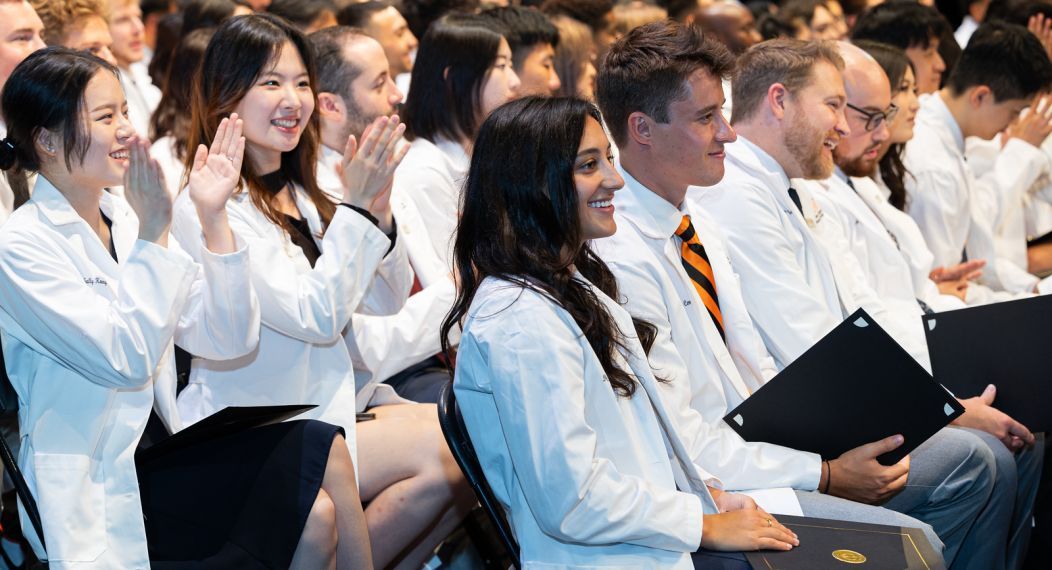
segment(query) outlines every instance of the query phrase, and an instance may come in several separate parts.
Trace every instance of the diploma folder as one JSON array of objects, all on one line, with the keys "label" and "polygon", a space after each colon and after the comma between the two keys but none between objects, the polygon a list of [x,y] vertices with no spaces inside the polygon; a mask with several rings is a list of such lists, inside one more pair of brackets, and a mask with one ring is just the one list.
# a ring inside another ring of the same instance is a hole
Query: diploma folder
[{"label": "diploma folder", "polygon": [[964,409],[947,390],[935,382],[927,372],[863,310],[859,309],[723,418],[747,442],[761,441],[819,454],[825,459],[835,459],[848,450],[898,434],[904,435],[904,444],[876,458],[883,465],[893,465],[962,413]]},{"label": "diploma folder", "polygon": [[316,405],[283,405],[279,406],[227,407],[136,453],[139,460],[150,460],[184,447],[230,435],[249,429],[279,423],[316,407]]},{"label": "diploma folder", "polygon": [[855,567],[894,570],[940,570],[946,568],[942,560],[920,529],[792,516],[778,515],[777,520],[798,535],[800,545],[788,551],[759,551],[746,553],[747,560],[755,570],[844,570]]},{"label": "diploma folder", "polygon": [[1052,431],[1052,383],[1048,370],[1048,327],[1052,319],[1052,296],[1039,296],[1030,298],[942,312],[924,317],[924,326],[935,378],[961,399],[980,395],[989,384],[996,384],[997,393],[994,405],[1035,432]]}]

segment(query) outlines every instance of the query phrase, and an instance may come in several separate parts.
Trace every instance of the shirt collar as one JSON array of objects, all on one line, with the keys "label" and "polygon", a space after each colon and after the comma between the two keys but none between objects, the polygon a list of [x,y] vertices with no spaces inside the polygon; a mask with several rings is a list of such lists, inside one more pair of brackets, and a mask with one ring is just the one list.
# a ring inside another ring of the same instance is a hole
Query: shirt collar
[{"label": "shirt collar", "polygon": [[[647,232],[651,237],[668,238],[673,236],[681,223],[684,212],[645,186],[629,174],[619,163],[618,168],[625,181],[625,186],[620,192],[625,193],[637,203],[641,214],[646,216],[645,222],[647,227]],[[615,194],[615,209],[618,201]],[[635,209],[629,204],[629,210]]]}]

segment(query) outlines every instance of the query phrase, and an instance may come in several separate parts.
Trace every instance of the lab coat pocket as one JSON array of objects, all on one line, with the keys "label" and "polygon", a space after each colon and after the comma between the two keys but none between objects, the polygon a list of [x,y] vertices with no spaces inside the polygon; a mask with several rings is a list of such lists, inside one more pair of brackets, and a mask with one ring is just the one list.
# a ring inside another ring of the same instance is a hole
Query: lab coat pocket
[{"label": "lab coat pocket", "polygon": [[34,457],[35,474],[37,485],[37,501],[43,525],[48,557],[51,561],[89,562],[98,558],[107,549],[105,491],[101,470],[93,476],[90,457],[84,455],[36,453]]}]

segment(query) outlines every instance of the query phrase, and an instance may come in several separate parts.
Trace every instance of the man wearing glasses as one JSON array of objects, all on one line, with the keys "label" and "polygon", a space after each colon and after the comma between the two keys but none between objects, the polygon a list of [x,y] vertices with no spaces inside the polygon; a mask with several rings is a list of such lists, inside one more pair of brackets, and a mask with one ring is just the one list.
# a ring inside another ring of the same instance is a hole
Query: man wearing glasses
[{"label": "man wearing glasses", "polygon": [[[726,172],[723,181],[711,188],[693,188],[687,197],[721,224],[732,266],[740,275],[743,300],[779,369],[787,365],[860,306],[864,309],[917,360],[930,369],[918,304],[889,302],[874,289],[848,242],[842,211],[830,198],[852,191],[846,173],[868,168],[876,161],[875,147],[888,137],[888,115],[892,113],[889,82],[878,65],[853,46],[774,40],[753,47],[739,59],[739,72],[733,85],[733,124],[739,140],[726,146]],[[1017,475],[1010,458],[1007,466],[999,462],[992,491],[977,520],[967,530],[940,518],[920,517],[935,527],[947,544],[946,561],[952,569],[955,559],[977,568],[1004,568],[1009,535],[1018,527],[1020,504],[1033,496],[1017,496]],[[963,401],[967,411],[956,423],[976,430],[945,428],[913,452],[906,489],[884,506],[895,509],[919,499],[935,474],[947,468],[947,459],[967,450],[990,457],[997,439],[984,439],[980,432],[998,432],[1007,422],[1016,428],[1020,440],[1029,446],[1035,439],[1027,430],[979,398]],[[947,541],[946,531],[964,537]]]}]

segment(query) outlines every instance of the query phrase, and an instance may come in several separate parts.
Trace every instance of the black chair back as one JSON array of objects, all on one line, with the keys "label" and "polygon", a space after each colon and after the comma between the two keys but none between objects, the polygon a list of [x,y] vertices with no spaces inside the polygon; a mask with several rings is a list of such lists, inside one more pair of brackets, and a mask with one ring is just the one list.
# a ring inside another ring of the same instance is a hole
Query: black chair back
[{"label": "black chair back", "polygon": [[465,426],[456,400],[452,380],[443,386],[438,403],[439,422],[446,440],[453,455],[475,493],[481,505],[492,521],[506,549],[513,559],[517,568],[521,551],[503,511],[486,479]]},{"label": "black chair back", "polygon": [[[0,434],[0,459],[12,482],[19,500],[31,522],[42,547],[46,547],[40,514],[35,500],[31,493],[15,457],[2,434]],[[6,415],[11,414],[17,416],[18,408],[17,395],[14,390],[6,371],[6,365],[3,358],[2,348],[0,350],[0,414]]]}]

